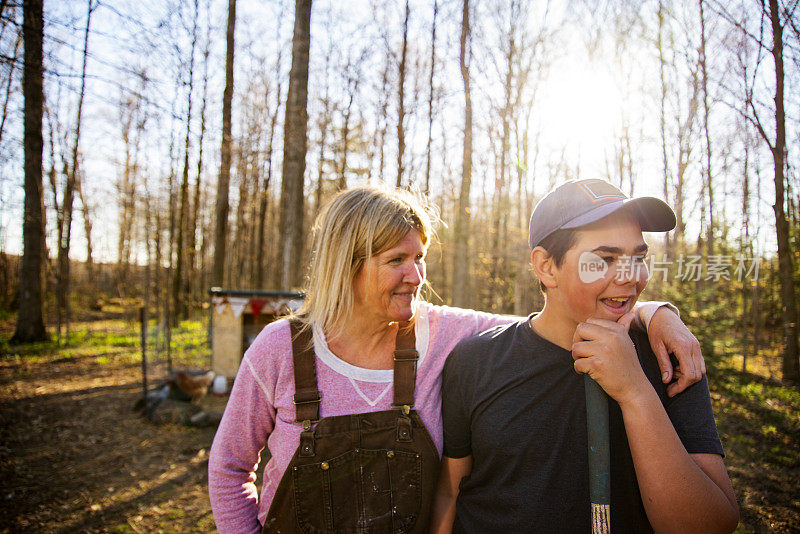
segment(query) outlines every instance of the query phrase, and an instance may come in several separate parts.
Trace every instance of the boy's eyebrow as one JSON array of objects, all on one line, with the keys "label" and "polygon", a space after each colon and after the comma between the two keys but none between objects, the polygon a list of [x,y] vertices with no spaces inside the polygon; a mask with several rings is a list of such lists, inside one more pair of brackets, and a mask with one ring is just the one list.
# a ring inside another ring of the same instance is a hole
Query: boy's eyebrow
[{"label": "boy's eyebrow", "polygon": [[[617,254],[619,255],[624,254],[624,250],[618,247],[600,246],[592,250],[593,253],[602,252],[613,254]],[[635,248],[634,251],[635,254],[643,253],[647,252],[649,247],[645,242]]]}]

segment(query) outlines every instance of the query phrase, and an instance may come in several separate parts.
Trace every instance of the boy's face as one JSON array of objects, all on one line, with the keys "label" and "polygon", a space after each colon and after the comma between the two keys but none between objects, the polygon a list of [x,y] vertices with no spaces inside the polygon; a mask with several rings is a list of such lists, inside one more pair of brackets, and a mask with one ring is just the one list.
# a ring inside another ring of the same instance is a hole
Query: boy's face
[{"label": "boy's face", "polygon": [[645,259],[647,248],[638,222],[631,214],[621,211],[581,228],[575,245],[566,252],[561,268],[557,268],[558,280],[555,291],[548,289],[547,300],[558,299],[560,308],[577,324],[591,317],[615,321],[631,310],[647,283],[648,275]]}]

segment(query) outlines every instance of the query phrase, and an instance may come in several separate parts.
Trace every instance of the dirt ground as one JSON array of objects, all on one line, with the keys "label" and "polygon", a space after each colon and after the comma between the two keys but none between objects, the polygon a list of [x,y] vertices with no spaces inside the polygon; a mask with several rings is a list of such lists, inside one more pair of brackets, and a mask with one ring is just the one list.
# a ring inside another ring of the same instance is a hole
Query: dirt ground
[{"label": "dirt ground", "polygon": [[0,532],[215,532],[207,490],[208,452],[216,429],[150,424],[132,407],[141,394],[141,370],[137,364],[100,363],[102,355],[70,358],[43,358],[34,363],[3,360],[0,364],[0,477],[2,488],[0,499]]},{"label": "dirt ground", "polygon": [[[37,532],[214,532],[214,524],[207,493],[207,456],[216,429],[151,424],[132,408],[141,394],[141,372],[135,348],[129,346],[69,354],[41,351],[31,356],[0,355],[0,533]],[[733,371],[710,371],[713,397],[732,481],[743,513],[738,532],[800,532],[800,404],[798,392],[755,377],[744,379]],[[204,404],[220,409],[224,398],[206,397]]]}]

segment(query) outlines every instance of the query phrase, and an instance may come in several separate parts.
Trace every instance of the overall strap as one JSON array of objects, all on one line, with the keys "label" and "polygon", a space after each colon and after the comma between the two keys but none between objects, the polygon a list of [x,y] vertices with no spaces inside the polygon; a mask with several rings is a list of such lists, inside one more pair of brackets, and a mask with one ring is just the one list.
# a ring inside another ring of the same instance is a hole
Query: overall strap
[{"label": "overall strap", "polygon": [[415,335],[413,325],[410,329],[408,323],[401,323],[397,334],[394,355],[394,389],[393,406],[401,408],[407,414],[414,405],[414,399],[416,375],[416,369],[418,358],[418,354],[415,347]]},{"label": "overall strap", "polygon": [[292,344],[295,391],[293,398],[296,411],[296,417],[295,422],[303,425],[304,430],[308,430],[312,423],[319,421],[319,406],[321,397],[317,384],[315,357],[312,332],[310,327],[302,329],[303,324],[296,320],[290,320]]}]

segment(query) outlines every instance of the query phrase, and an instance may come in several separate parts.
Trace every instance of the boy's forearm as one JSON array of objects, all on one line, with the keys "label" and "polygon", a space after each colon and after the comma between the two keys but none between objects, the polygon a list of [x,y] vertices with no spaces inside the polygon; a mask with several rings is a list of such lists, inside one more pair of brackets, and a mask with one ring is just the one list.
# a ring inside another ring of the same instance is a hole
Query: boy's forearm
[{"label": "boy's forearm", "polygon": [[443,457],[432,508],[431,521],[429,532],[433,534],[451,534],[456,514],[456,503],[459,493],[460,481],[472,471],[472,455],[461,458]]},{"label": "boy's forearm", "polygon": [[452,495],[448,492],[442,492],[437,489],[434,499],[432,509],[431,521],[429,530],[430,534],[450,534],[455,520],[456,502],[457,495]]},{"label": "boy's forearm", "polygon": [[[732,532],[738,522],[738,510],[732,495],[730,495],[702,470],[686,451],[676,433],[655,391],[651,390],[636,402],[621,406],[626,430],[642,498],[648,518],[657,532]],[[724,477],[729,488],[726,473]]]}]

